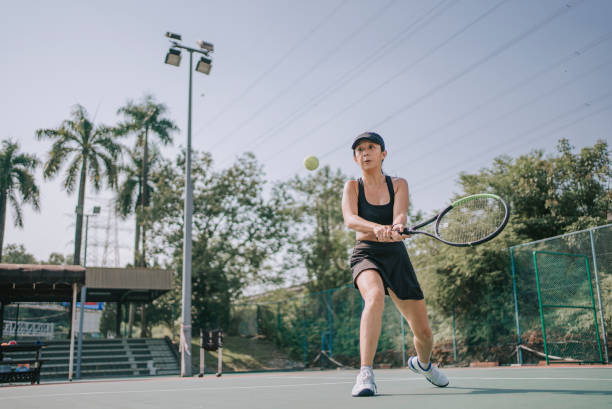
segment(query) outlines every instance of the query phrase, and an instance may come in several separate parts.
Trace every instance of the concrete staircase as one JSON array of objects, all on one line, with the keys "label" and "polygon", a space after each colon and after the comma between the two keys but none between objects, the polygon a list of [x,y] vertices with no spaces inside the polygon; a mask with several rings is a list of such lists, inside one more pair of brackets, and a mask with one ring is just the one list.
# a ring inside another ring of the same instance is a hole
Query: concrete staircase
[{"label": "concrete staircase", "polygon": [[[180,371],[178,356],[174,346],[167,339],[137,338],[130,339],[98,339],[84,340],[81,368],[81,378],[140,376],[165,375],[178,375]],[[68,379],[69,353],[69,341],[65,341],[49,341],[44,343],[48,346],[41,351],[41,358],[44,362],[42,366],[41,380]],[[13,353],[11,359],[20,359],[33,358],[33,353]],[[75,344],[75,357],[73,377],[76,377],[76,341]]]}]

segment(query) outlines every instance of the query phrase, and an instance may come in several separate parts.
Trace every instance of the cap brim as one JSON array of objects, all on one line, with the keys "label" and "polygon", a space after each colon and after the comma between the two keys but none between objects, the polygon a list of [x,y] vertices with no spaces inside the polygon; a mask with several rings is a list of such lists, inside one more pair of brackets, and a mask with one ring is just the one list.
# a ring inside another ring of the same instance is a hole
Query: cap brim
[{"label": "cap brim", "polygon": [[351,149],[354,150],[359,144],[361,142],[364,140],[367,140],[378,144],[378,142],[368,137],[363,137],[359,138],[353,142]]},{"label": "cap brim", "polygon": [[356,139],[353,143],[351,149],[354,150],[359,144],[361,142],[365,140],[367,140],[376,144],[380,145],[383,149],[384,150],[384,145],[378,140],[374,138],[366,136]]}]

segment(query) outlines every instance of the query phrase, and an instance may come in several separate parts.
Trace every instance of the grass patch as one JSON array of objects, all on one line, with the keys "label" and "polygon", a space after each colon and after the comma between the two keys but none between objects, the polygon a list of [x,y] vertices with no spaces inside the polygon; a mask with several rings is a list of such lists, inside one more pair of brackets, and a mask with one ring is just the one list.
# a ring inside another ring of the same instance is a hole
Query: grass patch
[{"label": "grass patch", "polygon": [[[232,372],[303,368],[303,363],[293,360],[286,354],[280,350],[272,343],[262,338],[254,337],[245,338],[237,336],[223,336],[223,371]],[[218,356],[217,352],[205,351],[206,373],[215,373],[217,369],[217,362]],[[192,345],[192,363],[194,373],[199,373],[200,361],[200,355],[199,338],[193,340]]]}]

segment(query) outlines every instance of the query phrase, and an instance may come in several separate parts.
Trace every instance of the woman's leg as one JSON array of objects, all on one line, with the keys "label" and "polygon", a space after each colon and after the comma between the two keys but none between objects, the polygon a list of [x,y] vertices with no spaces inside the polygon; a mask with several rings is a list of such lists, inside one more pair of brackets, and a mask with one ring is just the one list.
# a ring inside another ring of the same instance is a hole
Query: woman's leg
[{"label": "woman's leg", "polygon": [[356,282],[360,292],[364,301],[364,308],[361,316],[360,329],[360,352],[361,366],[372,366],[381,330],[385,292],[382,280],[379,274],[376,270],[365,270],[358,275]]},{"label": "woman's leg", "polygon": [[389,293],[401,314],[406,318],[414,335],[414,343],[417,353],[417,360],[412,357],[408,360],[407,366],[414,372],[423,375],[432,384],[439,387],[446,387],[449,383],[448,378],[436,367],[431,364],[430,361],[433,343],[433,336],[428,321],[425,300],[401,300],[389,289]]},{"label": "woman's leg", "polygon": [[425,300],[401,300],[389,289],[389,293],[393,301],[400,312],[406,319],[414,335],[414,343],[419,361],[424,365],[428,365],[431,355],[433,344],[433,336],[428,321]]}]

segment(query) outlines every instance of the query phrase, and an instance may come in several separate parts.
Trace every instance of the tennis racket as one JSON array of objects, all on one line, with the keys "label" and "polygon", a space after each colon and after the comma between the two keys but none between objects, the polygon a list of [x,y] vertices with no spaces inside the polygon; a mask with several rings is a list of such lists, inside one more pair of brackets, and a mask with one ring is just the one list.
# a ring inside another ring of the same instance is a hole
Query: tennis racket
[{"label": "tennis racket", "polygon": [[438,240],[448,245],[460,247],[472,246],[484,243],[496,237],[505,227],[508,221],[510,212],[507,203],[497,195],[484,193],[464,197],[457,200],[438,214],[416,225],[404,229],[403,234],[423,234]]}]

